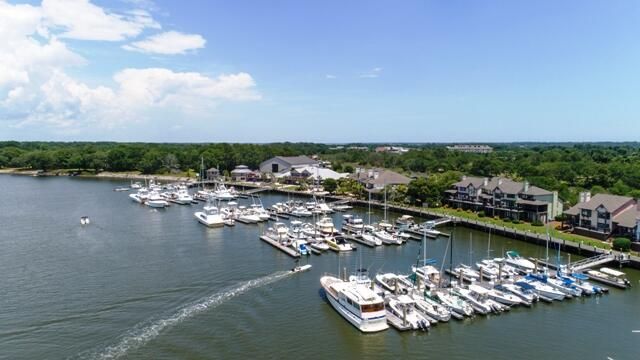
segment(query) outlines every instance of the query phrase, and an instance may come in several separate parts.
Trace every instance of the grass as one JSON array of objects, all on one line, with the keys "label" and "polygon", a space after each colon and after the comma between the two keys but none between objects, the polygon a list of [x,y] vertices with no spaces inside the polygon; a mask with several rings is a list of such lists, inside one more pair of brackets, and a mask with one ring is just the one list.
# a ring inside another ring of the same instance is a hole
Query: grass
[{"label": "grass", "polygon": [[[428,210],[440,213],[444,215],[454,216],[467,219],[480,221],[498,226],[545,235],[547,234],[547,228],[543,226],[534,226],[529,223],[522,222],[517,224],[490,217],[481,217],[476,213],[458,209],[440,207],[438,208],[431,208]],[[567,233],[559,231],[553,228],[549,228],[549,233],[552,237],[587,245],[602,249],[611,249],[611,244],[607,242],[575,234]]]}]

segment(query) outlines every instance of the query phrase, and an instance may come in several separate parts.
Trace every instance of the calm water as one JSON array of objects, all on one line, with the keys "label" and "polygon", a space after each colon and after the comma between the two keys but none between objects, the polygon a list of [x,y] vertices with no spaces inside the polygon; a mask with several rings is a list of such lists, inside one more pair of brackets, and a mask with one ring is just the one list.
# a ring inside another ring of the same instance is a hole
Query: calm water
[{"label": "calm water", "polygon": [[[417,259],[420,243],[414,240],[401,247],[360,248],[351,254],[312,256],[307,260],[314,265],[311,272],[290,276],[283,272],[293,266],[293,260],[258,239],[260,227],[239,224],[232,228],[208,229],[196,222],[192,213],[202,205],[178,206],[156,211],[131,202],[126,194],[111,191],[124,183],[79,179],[0,176],[0,347],[0,359],[91,359],[95,358],[190,359],[219,358],[305,358],[310,359],[373,358],[494,359],[528,358],[599,359],[640,359],[640,334],[631,331],[640,328],[640,272],[626,270],[636,287],[626,292],[613,289],[609,295],[534,306],[530,309],[514,309],[510,313],[438,325],[427,334],[399,333],[394,330],[364,336],[339,316],[319,295],[319,277],[325,272],[336,273],[339,267],[355,268],[359,262],[373,271],[406,272]],[[458,227],[455,231],[454,260],[467,262],[487,255],[487,234]],[[492,257],[507,249],[518,249],[523,255],[544,256],[544,248],[492,235]],[[441,264],[447,239],[428,240],[427,253]],[[264,195],[264,205],[287,199],[277,195]],[[93,224],[84,228],[79,225],[80,216],[89,215]],[[366,208],[356,212],[365,218]],[[333,216],[339,225],[340,214]]]}]

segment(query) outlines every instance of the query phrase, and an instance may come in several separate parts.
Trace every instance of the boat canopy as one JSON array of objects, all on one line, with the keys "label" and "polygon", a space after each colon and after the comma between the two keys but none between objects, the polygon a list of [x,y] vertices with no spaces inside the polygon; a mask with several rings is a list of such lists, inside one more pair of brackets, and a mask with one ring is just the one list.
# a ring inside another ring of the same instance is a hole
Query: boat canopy
[{"label": "boat canopy", "polygon": [[585,275],[580,273],[573,273],[572,276],[577,279],[580,280],[587,280],[589,279],[588,276]]},{"label": "boat canopy", "polygon": [[506,255],[513,257],[520,257],[519,253],[515,251],[511,250],[512,251],[507,251]]},{"label": "boat canopy", "polygon": [[469,290],[481,295],[488,294],[489,290],[486,289],[486,288],[476,285],[472,285],[469,285]]},{"label": "boat canopy", "polygon": [[528,283],[524,282],[517,282],[514,284],[520,287],[525,290],[530,290],[535,289],[535,287]]},{"label": "boat canopy", "polygon": [[612,269],[604,267],[600,269],[601,272],[615,277],[624,277],[627,275],[623,272],[622,272]]}]

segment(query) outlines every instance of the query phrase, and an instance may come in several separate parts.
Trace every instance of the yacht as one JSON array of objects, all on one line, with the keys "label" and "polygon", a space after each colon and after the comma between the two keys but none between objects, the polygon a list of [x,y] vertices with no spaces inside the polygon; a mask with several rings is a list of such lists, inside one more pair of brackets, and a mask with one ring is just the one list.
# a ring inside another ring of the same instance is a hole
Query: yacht
[{"label": "yacht", "polygon": [[149,192],[149,195],[145,202],[144,202],[147,206],[155,208],[163,208],[169,206],[169,203],[165,200],[161,196],[158,191],[154,190]]},{"label": "yacht", "polygon": [[336,277],[330,276],[323,276],[320,280],[321,285],[325,292],[327,298],[334,309],[350,323],[362,332],[376,332],[388,329],[384,300],[369,288],[368,283],[353,279],[349,281],[344,281]]},{"label": "yacht", "polygon": [[326,244],[328,245],[330,249],[337,252],[341,252],[352,251],[353,249],[352,245],[346,241],[343,237],[326,237],[325,240]]},{"label": "yacht", "polygon": [[174,202],[179,203],[177,204],[187,205],[192,203],[193,199],[193,198],[189,193],[186,187],[185,186],[181,186],[178,190],[175,197]]},{"label": "yacht", "polygon": [[377,238],[382,241],[383,244],[390,245],[401,245],[403,242],[401,238],[382,229],[379,229],[372,234]]},{"label": "yacht", "polygon": [[313,215],[311,211],[308,210],[301,206],[297,206],[293,208],[290,213],[292,216],[299,217],[308,217]]},{"label": "yacht", "polygon": [[223,184],[219,184],[213,192],[213,196],[217,199],[223,201],[230,201],[235,199],[237,197]]},{"label": "yacht", "polygon": [[246,207],[242,206],[241,205],[238,209],[238,216],[236,220],[246,224],[253,224],[257,223],[261,221],[260,217],[256,214],[250,209],[246,209]]},{"label": "yacht", "polygon": [[201,212],[195,212],[194,215],[199,222],[204,225],[208,227],[221,227],[225,225],[225,221],[223,217],[219,212],[218,208],[211,203],[207,203]]},{"label": "yacht", "polygon": [[344,214],[343,217],[342,230],[348,232],[353,233],[357,235],[361,234],[363,232],[364,228],[363,220],[350,214]]},{"label": "yacht", "polygon": [[440,281],[441,280],[440,275],[440,271],[435,267],[431,265],[425,265],[420,267],[412,266],[412,272],[419,276],[422,282],[427,290],[434,290],[439,287]]},{"label": "yacht", "polygon": [[334,236],[339,234],[339,233],[335,227],[331,218],[326,216],[321,218],[317,223],[316,221],[316,228],[318,232],[322,235],[329,236]]},{"label": "yacht", "polygon": [[397,296],[390,296],[386,306],[387,312],[387,317],[395,318],[404,326],[406,326],[413,330],[420,330],[427,331],[430,326],[430,322],[420,313],[415,309],[415,301],[410,297],[406,295],[401,295]]},{"label": "yacht", "polygon": [[149,196],[148,191],[146,188],[139,188],[137,192],[132,194],[129,194],[129,197],[134,201],[141,204],[144,204],[148,197]]},{"label": "yacht", "polygon": [[527,273],[529,273],[535,270],[535,264],[529,260],[523,258],[515,251],[507,251],[506,256],[503,260],[505,263],[514,267],[520,271]]}]

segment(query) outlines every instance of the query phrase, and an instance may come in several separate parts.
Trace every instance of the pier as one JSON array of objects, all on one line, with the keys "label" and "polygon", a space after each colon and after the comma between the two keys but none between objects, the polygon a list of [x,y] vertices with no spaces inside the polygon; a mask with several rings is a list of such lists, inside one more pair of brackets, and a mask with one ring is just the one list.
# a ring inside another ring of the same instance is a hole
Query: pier
[{"label": "pier", "polygon": [[262,240],[285,253],[290,256],[294,258],[299,258],[300,254],[296,251],[282,244],[276,240],[273,239],[268,236],[264,235],[263,235],[259,237]]}]

